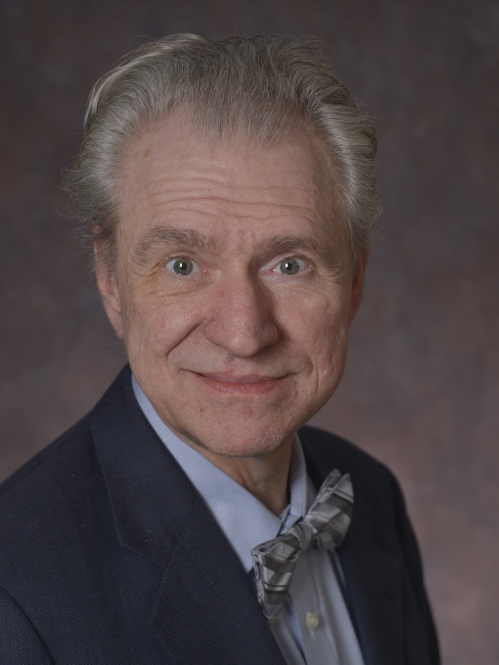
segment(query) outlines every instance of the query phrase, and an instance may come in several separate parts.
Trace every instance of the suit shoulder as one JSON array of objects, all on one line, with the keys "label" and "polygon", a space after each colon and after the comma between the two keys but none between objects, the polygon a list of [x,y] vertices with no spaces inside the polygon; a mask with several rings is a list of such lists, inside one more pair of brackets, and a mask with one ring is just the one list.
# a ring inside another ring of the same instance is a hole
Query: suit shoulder
[{"label": "suit shoulder", "polygon": [[89,469],[92,465],[92,437],[90,431],[88,415],[38,453],[0,485],[0,539],[2,534],[10,533],[9,541],[11,545],[15,539],[15,534],[24,528],[26,524],[32,524],[38,521],[42,524],[49,520],[49,515],[57,513],[57,507],[63,505],[81,489],[82,479],[89,476]]},{"label": "suit shoulder", "polygon": [[31,589],[41,589],[50,579],[50,570],[56,569],[68,571],[72,561],[83,555],[81,548],[86,544],[88,550],[95,541],[99,520],[107,518],[106,495],[101,472],[95,452],[87,416],[30,460],[0,486],[0,586],[12,593],[17,600],[24,594],[29,594]]},{"label": "suit shoulder", "polygon": [[[52,485],[56,478],[62,478],[69,473],[70,475],[77,469],[80,476],[85,469],[85,465],[81,466],[83,459],[89,460],[93,452],[93,439],[91,431],[91,422],[96,412],[103,403],[122,389],[125,383],[130,384],[130,368],[126,365],[105,393],[90,412],[33,457],[15,472],[0,485],[0,507],[12,491],[29,492],[31,487],[36,492],[48,483]],[[119,419],[120,412],[115,417]]]},{"label": "suit shoulder", "polygon": [[42,482],[45,477],[51,477],[56,471],[58,467],[65,467],[69,461],[74,461],[76,450],[90,441],[89,413],[86,416],[36,454],[5,480],[0,485],[0,504],[9,493],[17,488],[20,489],[24,486],[31,486],[35,483]]}]

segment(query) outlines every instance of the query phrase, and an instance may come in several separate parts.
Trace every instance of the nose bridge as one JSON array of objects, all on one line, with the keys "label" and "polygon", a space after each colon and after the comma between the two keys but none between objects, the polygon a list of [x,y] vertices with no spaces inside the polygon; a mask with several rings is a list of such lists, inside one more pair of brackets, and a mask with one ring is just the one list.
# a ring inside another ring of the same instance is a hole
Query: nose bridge
[{"label": "nose bridge", "polygon": [[240,357],[250,357],[265,347],[274,343],[278,337],[277,327],[273,318],[273,307],[271,295],[257,277],[248,273],[242,273],[228,275],[221,280],[213,297],[211,317],[205,327],[205,335],[208,340],[223,347],[233,355]]}]

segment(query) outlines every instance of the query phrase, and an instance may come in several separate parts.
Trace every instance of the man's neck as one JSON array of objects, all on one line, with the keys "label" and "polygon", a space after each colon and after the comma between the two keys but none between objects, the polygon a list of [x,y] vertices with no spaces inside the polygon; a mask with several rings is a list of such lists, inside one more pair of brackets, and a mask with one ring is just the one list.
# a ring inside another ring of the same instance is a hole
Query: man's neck
[{"label": "man's neck", "polygon": [[293,441],[293,435],[276,449],[266,454],[249,457],[231,457],[219,455],[203,447],[199,446],[176,433],[183,441],[205,457],[214,465],[242,486],[253,495],[271,511],[278,516],[289,503],[288,488],[288,482]]},{"label": "man's neck", "polygon": [[274,449],[268,452],[251,456],[232,456],[219,454],[208,448],[200,441],[194,440],[185,433],[179,431],[165,419],[149,400],[133,376],[132,384],[137,399],[143,410],[149,408],[167,429],[179,440],[194,450],[253,495],[267,508],[274,514],[279,516],[289,503],[288,484],[294,437],[294,433],[290,435]]}]

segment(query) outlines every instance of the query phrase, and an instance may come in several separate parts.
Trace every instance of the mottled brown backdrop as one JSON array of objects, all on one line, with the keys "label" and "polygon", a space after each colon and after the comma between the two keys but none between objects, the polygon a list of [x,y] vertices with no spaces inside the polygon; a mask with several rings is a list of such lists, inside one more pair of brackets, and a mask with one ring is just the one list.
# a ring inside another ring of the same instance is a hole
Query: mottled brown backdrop
[{"label": "mottled brown backdrop", "polygon": [[175,1],[143,0],[1,0],[0,13],[0,476],[5,477],[92,407],[126,359],[105,318],[83,253],[67,236],[66,222],[54,213],[61,173],[76,151],[85,101],[92,83],[112,65],[117,56],[144,39],[176,31],[198,32],[217,40],[238,33],[278,32],[319,35],[328,43],[338,73],[377,118],[380,142],[378,172],[384,207],[372,253],[363,306],[352,329],[349,364],[341,388],[314,421],[347,437],[388,464],[401,480],[425,558],[426,574],[447,665],[499,664],[499,477],[498,415],[499,361],[498,269],[499,83],[498,77],[499,3],[485,0],[320,0],[294,1],[261,0]]}]

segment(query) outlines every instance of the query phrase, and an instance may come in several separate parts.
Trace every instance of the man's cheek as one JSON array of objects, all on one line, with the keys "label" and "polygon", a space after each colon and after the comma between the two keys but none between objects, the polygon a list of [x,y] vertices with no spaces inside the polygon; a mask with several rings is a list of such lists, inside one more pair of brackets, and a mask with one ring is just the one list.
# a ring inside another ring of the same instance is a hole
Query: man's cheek
[{"label": "man's cheek", "polygon": [[137,338],[141,340],[141,344],[147,346],[144,351],[163,356],[167,354],[178,345],[182,343],[196,325],[194,318],[187,307],[174,307],[166,305],[161,302],[155,301],[151,303],[143,303],[136,308],[134,319],[134,328]]},{"label": "man's cheek", "polygon": [[290,311],[288,328],[291,336],[311,358],[314,362],[324,358],[329,358],[339,350],[345,342],[346,319],[341,307],[324,299],[318,306],[309,309],[297,307]]}]

